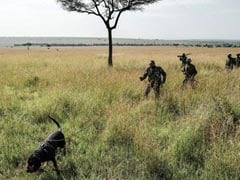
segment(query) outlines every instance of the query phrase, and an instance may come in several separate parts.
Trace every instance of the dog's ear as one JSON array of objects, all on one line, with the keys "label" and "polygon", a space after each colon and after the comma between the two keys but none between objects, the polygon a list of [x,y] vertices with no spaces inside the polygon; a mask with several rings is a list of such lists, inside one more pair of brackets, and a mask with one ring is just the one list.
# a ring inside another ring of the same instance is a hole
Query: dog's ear
[{"label": "dog's ear", "polygon": [[40,157],[39,159],[37,156],[33,155],[32,154],[28,160],[28,171],[30,172],[34,172],[38,170],[41,165]]},{"label": "dog's ear", "polygon": [[33,167],[34,172],[38,170],[40,168],[41,164],[41,162],[39,161],[35,164],[34,165],[34,169]]}]

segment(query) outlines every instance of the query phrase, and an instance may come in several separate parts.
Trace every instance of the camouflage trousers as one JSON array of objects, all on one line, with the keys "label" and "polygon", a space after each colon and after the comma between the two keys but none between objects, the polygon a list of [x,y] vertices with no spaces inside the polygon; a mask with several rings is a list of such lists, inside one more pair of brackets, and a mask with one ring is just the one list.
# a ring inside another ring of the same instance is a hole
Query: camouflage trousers
[{"label": "camouflage trousers", "polygon": [[155,96],[156,99],[158,99],[160,95],[160,91],[161,81],[151,81],[153,82],[149,82],[147,85],[146,89],[145,90],[145,94],[144,92],[145,97],[149,97],[148,96],[150,92],[152,88],[153,89]]},{"label": "camouflage trousers", "polygon": [[185,79],[184,79],[182,84],[182,88],[186,88],[187,85],[189,85],[194,89],[196,87],[196,83],[197,83],[195,79],[192,77],[185,77]]}]

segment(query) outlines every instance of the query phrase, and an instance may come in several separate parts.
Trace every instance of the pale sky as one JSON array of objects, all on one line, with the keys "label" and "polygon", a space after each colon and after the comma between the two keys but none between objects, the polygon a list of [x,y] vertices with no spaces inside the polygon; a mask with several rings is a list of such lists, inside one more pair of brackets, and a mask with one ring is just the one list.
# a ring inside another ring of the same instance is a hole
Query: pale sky
[{"label": "pale sky", "polygon": [[[117,28],[113,33],[113,37],[118,38],[165,39],[227,39],[240,40],[240,0],[164,0],[156,4],[148,6],[146,5],[143,12],[125,12],[121,17]],[[100,18],[93,15],[82,14],[74,12],[68,12],[62,9],[59,3],[56,3],[56,0],[0,0],[0,36],[43,36],[88,37],[107,37],[107,32],[105,27]]]}]

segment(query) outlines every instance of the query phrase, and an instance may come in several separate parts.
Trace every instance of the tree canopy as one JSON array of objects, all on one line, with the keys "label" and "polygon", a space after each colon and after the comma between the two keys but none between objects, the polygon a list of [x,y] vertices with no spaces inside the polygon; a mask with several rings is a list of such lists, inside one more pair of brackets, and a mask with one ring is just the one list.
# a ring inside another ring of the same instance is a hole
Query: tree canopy
[{"label": "tree canopy", "polygon": [[142,10],[144,5],[152,4],[162,0],[57,0],[57,2],[61,3],[61,4],[63,8],[64,9],[68,11],[73,11],[81,13],[86,13],[91,15],[95,15],[101,18],[105,25],[108,31],[109,45],[109,58],[108,62],[109,66],[112,66],[112,30],[116,28],[120,17],[123,12],[125,11],[129,11]]},{"label": "tree canopy", "polygon": [[[56,1],[61,3],[63,8],[68,11],[75,11],[77,12],[90,14],[98,16],[103,20],[106,26],[112,29],[116,29],[118,21],[122,12],[129,10],[141,10],[143,9],[143,5],[151,4],[156,2],[160,0],[58,0]],[[111,20],[115,20],[111,26],[110,24]]]}]

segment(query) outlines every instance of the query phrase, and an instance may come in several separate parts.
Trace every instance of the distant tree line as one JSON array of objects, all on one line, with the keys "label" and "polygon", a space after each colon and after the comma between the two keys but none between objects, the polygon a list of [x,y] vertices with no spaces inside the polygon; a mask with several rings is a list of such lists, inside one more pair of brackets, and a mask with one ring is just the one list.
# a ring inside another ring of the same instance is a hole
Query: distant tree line
[{"label": "distant tree line", "polygon": [[[113,43],[114,46],[165,46],[184,47],[198,47],[215,48],[213,47],[219,48],[223,47],[224,48],[240,48],[240,44],[232,44],[228,43],[218,44],[200,44],[180,43],[182,44],[178,43],[141,43]],[[73,47],[90,46],[108,46],[108,44],[106,43],[95,43],[89,44],[81,43],[77,44],[69,43],[50,43],[52,44],[44,43],[25,43],[23,44],[14,44],[15,47],[24,46],[28,48],[28,50],[30,46],[43,47],[47,47],[49,50],[51,46],[52,47]]]}]

